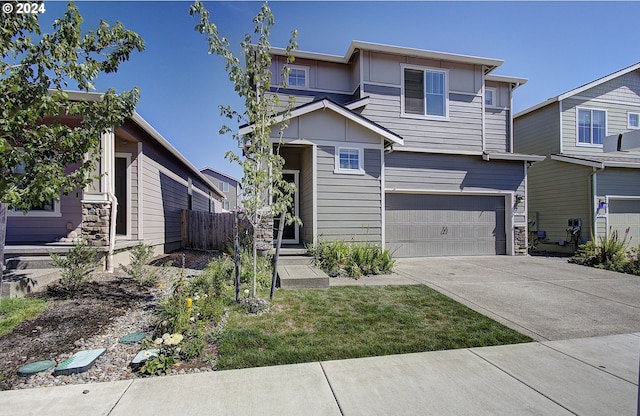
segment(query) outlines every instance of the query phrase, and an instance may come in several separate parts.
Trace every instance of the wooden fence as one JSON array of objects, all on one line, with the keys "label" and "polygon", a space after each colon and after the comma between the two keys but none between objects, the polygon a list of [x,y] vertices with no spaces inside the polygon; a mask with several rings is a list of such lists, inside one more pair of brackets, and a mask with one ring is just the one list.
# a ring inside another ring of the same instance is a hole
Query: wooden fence
[{"label": "wooden fence", "polygon": [[233,241],[234,213],[212,213],[201,211],[181,210],[181,226],[182,248],[189,248],[207,250],[223,250],[226,242]]}]

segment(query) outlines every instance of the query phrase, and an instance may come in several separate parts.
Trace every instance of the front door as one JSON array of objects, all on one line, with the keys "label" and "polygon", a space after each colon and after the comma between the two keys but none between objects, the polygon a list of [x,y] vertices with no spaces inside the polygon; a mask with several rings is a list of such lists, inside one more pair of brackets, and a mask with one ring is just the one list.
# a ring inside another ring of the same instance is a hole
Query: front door
[{"label": "front door", "polygon": [[[294,216],[298,216],[299,208],[299,199],[298,195],[299,185],[299,170],[283,170],[282,176],[285,181],[295,184],[296,190],[293,196],[293,206],[290,208],[289,213]],[[283,231],[282,244],[299,244],[299,226],[296,222],[288,225],[286,223]],[[275,218],[274,221],[274,239],[277,239],[277,234],[279,223],[279,219]]]},{"label": "front door", "polygon": [[118,201],[116,219],[116,235],[127,235],[127,220],[128,216],[127,207],[128,203],[127,198],[127,170],[128,160],[124,157],[115,157],[115,195]]}]

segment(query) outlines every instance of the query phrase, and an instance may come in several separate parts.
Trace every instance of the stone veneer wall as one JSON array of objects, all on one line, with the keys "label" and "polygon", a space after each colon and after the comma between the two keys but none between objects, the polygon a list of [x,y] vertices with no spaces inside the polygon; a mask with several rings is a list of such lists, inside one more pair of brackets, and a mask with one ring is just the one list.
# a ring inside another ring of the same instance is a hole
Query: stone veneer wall
[{"label": "stone veneer wall", "polygon": [[260,224],[256,227],[257,239],[257,244],[258,248],[266,248],[270,249],[273,248],[274,239],[273,236],[274,235],[273,226],[274,222],[271,214],[267,214],[263,219]]},{"label": "stone veneer wall", "polygon": [[527,246],[527,231],[526,227],[514,227],[514,255],[528,255]]},{"label": "stone veneer wall", "polygon": [[82,201],[82,238],[86,241],[89,246],[100,247],[109,247],[111,203],[106,201],[100,202],[94,202]]}]

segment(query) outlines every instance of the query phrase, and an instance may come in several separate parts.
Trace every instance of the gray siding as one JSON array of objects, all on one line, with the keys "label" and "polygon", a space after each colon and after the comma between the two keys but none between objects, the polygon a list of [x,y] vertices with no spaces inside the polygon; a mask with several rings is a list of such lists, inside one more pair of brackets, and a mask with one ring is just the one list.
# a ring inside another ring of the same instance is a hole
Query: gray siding
[{"label": "gray siding", "polygon": [[[61,238],[66,237],[68,233],[80,227],[82,219],[81,202],[82,193],[78,191],[69,194],[68,196],[62,195],[59,202],[61,216],[57,217],[43,217],[25,216],[20,213],[12,213],[7,218],[6,244],[18,244],[48,242],[56,241]],[[71,229],[66,228],[69,222],[71,225]]]},{"label": "gray siding", "polygon": [[606,82],[580,93],[579,96],[626,102],[640,104],[640,73],[636,70]]},{"label": "gray siding", "polygon": [[506,152],[510,151],[509,146],[509,116],[510,112],[506,109],[494,108],[487,108],[485,111],[485,149],[489,151],[502,152]]},{"label": "gray siding", "polygon": [[302,222],[300,233],[301,241],[305,243],[313,243],[313,154],[312,147],[306,147],[302,150],[301,157],[300,186],[300,197],[299,201],[300,207],[300,218]]},{"label": "gray siding", "polygon": [[[514,192],[525,196],[524,162],[493,161],[487,162],[476,156],[462,156],[396,152],[385,155],[385,188],[389,191],[399,191],[406,190],[432,192],[444,191],[449,192],[485,193],[496,192]],[[526,223],[524,204],[519,204],[514,213],[516,224]]]},{"label": "gray siding", "polygon": [[[354,89],[353,84],[353,74],[350,65],[330,62],[296,58],[292,65],[303,66],[309,68],[309,89],[328,92],[353,93]],[[271,65],[272,79],[271,85],[274,86],[280,85],[282,80],[281,74],[286,58],[282,56],[273,56]]]},{"label": "gray siding", "polygon": [[[588,240],[591,233],[590,224],[591,209],[590,192],[590,178],[591,168],[583,166],[560,162],[548,159],[542,162],[534,163],[529,169],[528,179],[529,201],[528,207],[530,219],[537,219],[537,229],[546,231],[548,239],[553,242],[568,239],[566,231],[568,219],[581,218],[583,222],[582,241]],[[535,225],[532,229],[536,229]]]},{"label": "gray siding", "polygon": [[[634,197],[640,198],[640,170],[636,169],[610,168],[606,168],[605,170],[596,174],[596,187],[597,199],[604,201],[607,196],[611,197],[615,196]],[[596,230],[599,237],[607,234],[607,220],[610,219],[610,212],[603,210],[598,213]],[[638,244],[637,238],[635,240],[634,245]],[[620,224],[616,224],[620,228],[624,228]]]},{"label": "gray siding", "polygon": [[318,236],[320,240],[328,240],[343,239],[349,241],[369,241],[380,243],[382,234],[381,179],[381,152],[377,149],[364,149],[364,175],[350,175],[334,173],[335,161],[335,146],[318,146],[317,175],[318,179],[317,192],[317,221]]},{"label": "gray siding", "polygon": [[552,103],[533,112],[521,116],[514,119],[514,151],[518,153],[544,155],[554,154],[560,152],[560,125],[558,103]]},{"label": "gray siding", "polygon": [[[312,141],[319,144],[323,142],[347,142],[352,143],[381,145],[382,139],[367,129],[330,110],[324,111],[317,111],[292,119],[288,127],[284,132],[283,138],[288,139],[300,139]],[[272,129],[272,136],[276,138],[279,131],[277,126]]]},{"label": "gray siding", "polygon": [[[229,202],[229,206],[230,210],[234,210],[238,205],[238,193],[241,189],[236,181],[209,169],[205,169],[201,172],[209,178],[212,183],[218,187],[221,192],[223,192]],[[220,180],[221,181],[229,184],[229,191],[224,193],[222,189],[219,185]]]}]

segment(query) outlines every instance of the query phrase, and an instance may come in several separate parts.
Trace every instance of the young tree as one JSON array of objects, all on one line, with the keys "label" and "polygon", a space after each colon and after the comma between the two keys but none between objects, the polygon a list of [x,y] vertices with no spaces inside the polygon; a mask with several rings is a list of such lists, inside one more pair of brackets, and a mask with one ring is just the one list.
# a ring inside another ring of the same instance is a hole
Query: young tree
[{"label": "young tree", "polygon": [[[82,17],[74,4],[69,2],[65,15],[54,21],[52,33],[41,33],[37,14],[3,13],[0,29],[0,128],[0,272],[2,271],[7,209],[27,210],[59,197],[89,183],[99,152],[100,134],[120,125],[133,113],[139,97],[138,88],[119,94],[110,89],[96,100],[71,101],[64,89],[71,88],[87,91],[94,88],[92,83],[99,73],[115,73],[121,63],[128,60],[134,50],[144,50],[144,42],[137,34],[124,28],[119,22],[112,26],[102,21],[97,29],[81,34]],[[45,12],[42,3],[40,12]]]},{"label": "young tree", "polygon": [[[228,151],[225,157],[238,163],[243,169],[243,201],[247,216],[253,228],[253,271],[252,296],[256,294],[256,258],[258,230],[268,221],[286,212],[287,222],[300,221],[289,213],[296,185],[283,181],[282,170],[285,161],[279,154],[279,146],[282,141],[282,134],[288,125],[288,115],[294,104],[292,96],[287,103],[281,104],[278,94],[271,93],[271,61],[269,37],[274,21],[274,16],[268,4],[264,3],[253,21],[255,25],[254,32],[257,41],[248,33],[240,44],[245,63],[243,67],[240,59],[233,55],[228,39],[220,36],[216,25],[210,21],[208,12],[200,1],[196,0],[190,10],[190,15],[199,15],[200,21],[194,29],[206,36],[209,46],[209,53],[218,55],[225,59],[227,73],[236,91],[244,100],[245,107],[241,110],[235,110],[228,106],[219,106],[222,115],[241,124],[252,126],[251,133],[242,136],[235,132],[233,136],[243,150],[243,157]],[[292,53],[297,47],[297,31],[293,30],[287,48],[287,64],[292,64],[294,59]],[[281,88],[285,87],[290,69],[287,65],[283,66]],[[273,148],[272,127],[279,126],[279,139]],[[223,125],[220,134],[232,133],[232,128]]]}]

